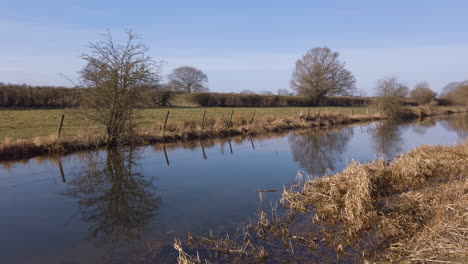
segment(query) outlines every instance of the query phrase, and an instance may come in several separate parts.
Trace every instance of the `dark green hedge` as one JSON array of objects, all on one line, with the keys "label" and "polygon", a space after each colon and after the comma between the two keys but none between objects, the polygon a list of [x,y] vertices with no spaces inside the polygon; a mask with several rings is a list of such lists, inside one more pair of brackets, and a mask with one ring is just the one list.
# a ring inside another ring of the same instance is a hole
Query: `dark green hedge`
[{"label": "dark green hedge", "polygon": [[[0,107],[33,107],[56,108],[75,107],[85,105],[87,94],[83,88],[45,87],[38,87],[23,85],[0,85]],[[216,93],[194,93],[188,95],[188,99],[201,106],[210,107],[302,107],[313,106],[308,98],[299,96],[258,95],[254,94]],[[157,90],[148,88],[148,100],[146,100],[144,107],[165,107],[171,105],[171,100],[181,93],[168,90]],[[319,100],[318,106],[360,106],[369,104],[371,99],[367,98],[351,97],[325,97]]]},{"label": "dark green hedge", "polygon": [[[196,93],[189,95],[193,101],[201,106],[208,107],[292,107],[296,106],[301,107],[313,106],[311,102],[308,98],[299,96],[289,96],[267,95],[236,94],[236,93]],[[362,106],[370,103],[371,99],[356,97],[325,97],[319,100],[318,106]]]}]

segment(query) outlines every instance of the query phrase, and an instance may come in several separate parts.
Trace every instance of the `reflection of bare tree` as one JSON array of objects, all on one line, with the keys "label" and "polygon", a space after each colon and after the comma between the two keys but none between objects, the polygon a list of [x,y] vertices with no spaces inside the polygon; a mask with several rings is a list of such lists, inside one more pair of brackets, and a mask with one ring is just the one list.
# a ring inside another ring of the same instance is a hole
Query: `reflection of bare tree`
[{"label": "reflection of bare tree", "polygon": [[298,162],[305,169],[308,174],[315,175],[321,175],[325,173],[327,169],[334,170],[335,162],[340,159],[340,155],[346,151],[347,144],[353,134],[353,129],[350,127],[346,127],[338,130],[312,131],[304,134],[296,135],[291,134],[289,140],[292,150],[294,160]]},{"label": "reflection of bare tree", "polygon": [[138,167],[135,161],[135,155],[132,151],[116,150],[109,150],[105,159],[101,159],[97,156],[92,156],[89,160],[87,167],[80,175],[76,177],[68,184],[69,188],[63,194],[78,199],[82,215],[85,221],[90,222],[89,233],[90,238],[100,240],[105,243],[108,242],[116,242],[122,240],[138,240],[143,229],[159,205],[160,198],[155,196],[153,186],[150,181],[144,178],[143,175],[134,170]]},{"label": "reflection of bare tree", "polygon": [[396,123],[392,121],[385,121],[387,122],[377,123],[376,124],[375,128],[370,129],[370,133],[372,137],[375,150],[376,153],[382,154],[389,158],[402,151],[401,146],[402,140],[401,135],[402,133],[401,129],[404,127],[400,124]]},{"label": "reflection of bare tree", "polygon": [[453,131],[457,133],[460,139],[466,139],[468,136],[468,113],[463,113],[465,114],[455,115],[445,119],[440,120],[441,125],[445,128],[451,131]]},{"label": "reflection of bare tree", "polygon": [[417,121],[412,128],[412,130],[416,133],[420,135],[425,135],[428,129],[429,128],[435,126],[436,123],[434,119],[430,118],[425,118]]}]

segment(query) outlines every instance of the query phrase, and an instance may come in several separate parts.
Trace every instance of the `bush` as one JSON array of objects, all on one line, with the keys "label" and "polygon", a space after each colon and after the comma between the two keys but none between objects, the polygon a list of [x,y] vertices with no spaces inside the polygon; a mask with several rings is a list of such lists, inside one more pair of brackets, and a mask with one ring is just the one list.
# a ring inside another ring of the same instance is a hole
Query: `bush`
[{"label": "bush", "polygon": [[170,103],[173,98],[177,95],[177,92],[169,90],[152,90],[154,91],[150,91],[150,96],[151,100],[150,107],[165,107],[170,106]]},{"label": "bush", "polygon": [[435,100],[437,94],[430,89],[425,87],[418,87],[410,91],[410,98],[420,104],[427,104]]}]

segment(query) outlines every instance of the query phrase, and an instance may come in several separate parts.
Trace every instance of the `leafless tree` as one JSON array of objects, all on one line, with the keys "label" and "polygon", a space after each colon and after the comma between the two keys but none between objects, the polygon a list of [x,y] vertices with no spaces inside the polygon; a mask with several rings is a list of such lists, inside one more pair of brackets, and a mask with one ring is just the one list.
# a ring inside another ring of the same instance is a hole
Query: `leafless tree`
[{"label": "leafless tree", "polygon": [[421,82],[417,84],[416,84],[415,88],[410,92],[410,98],[414,100],[420,104],[425,104],[430,103],[430,102],[435,100],[437,94],[429,88],[429,84],[426,82]]},{"label": "leafless tree", "polygon": [[127,31],[127,41],[122,45],[114,42],[110,33],[108,32],[104,40],[99,42],[90,44],[91,53],[83,55],[82,59],[87,63],[80,73],[83,86],[87,87],[86,91],[89,93],[89,100],[87,106],[94,110],[86,113],[89,118],[104,126],[106,130],[107,137],[106,142],[108,146],[114,146],[118,144],[124,136],[129,136],[134,132],[134,128],[136,124],[136,108],[141,105],[145,97],[145,92],[148,87],[152,87],[159,82],[159,64],[147,56],[147,49],[142,43],[136,43],[137,37],[132,31]]},{"label": "leafless tree", "polygon": [[442,91],[442,97],[447,99],[451,104],[458,105],[468,105],[468,80],[461,82],[453,82],[444,87]]},{"label": "leafless tree", "polygon": [[177,91],[184,91],[188,93],[195,92],[204,92],[208,91],[207,85],[208,79],[206,74],[199,69],[189,66],[183,66],[173,70],[171,74],[170,73],[168,77],[169,81],[169,86],[173,89]]},{"label": "leafless tree", "polygon": [[243,90],[239,93],[242,94],[251,94],[252,95],[257,93],[251,90]]},{"label": "leafless tree", "polygon": [[259,94],[264,95],[273,95],[273,92],[265,90],[263,90],[259,92]]},{"label": "leafless tree", "polygon": [[375,102],[380,111],[386,115],[393,118],[397,117],[401,106],[404,99],[408,94],[409,90],[407,86],[400,82],[396,76],[389,76],[391,77],[386,77],[378,81],[375,88],[377,97]]},{"label": "leafless tree", "polygon": [[327,47],[317,47],[308,51],[301,59],[297,60],[294,72],[290,83],[292,88],[300,95],[307,96],[311,98],[313,104],[317,104],[321,97],[328,95],[351,95],[355,89],[355,79],[351,72],[345,68],[345,63],[338,60],[339,53],[331,50]]},{"label": "leafless tree", "polygon": [[286,96],[293,95],[293,93],[286,89],[278,89],[277,94],[282,96]]}]

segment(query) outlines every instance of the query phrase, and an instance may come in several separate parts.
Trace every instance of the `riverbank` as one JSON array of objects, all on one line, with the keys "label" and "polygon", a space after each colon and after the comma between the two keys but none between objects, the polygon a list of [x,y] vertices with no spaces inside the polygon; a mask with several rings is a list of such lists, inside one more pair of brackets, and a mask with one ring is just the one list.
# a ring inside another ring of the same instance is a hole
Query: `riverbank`
[{"label": "riverbank", "polygon": [[[155,125],[160,126],[164,121],[169,111],[168,124],[175,125],[181,128],[188,119],[200,123],[204,114],[206,120],[215,120],[228,119],[233,114],[232,120],[243,119],[250,120],[255,111],[254,119],[259,118],[270,118],[270,119],[298,117],[301,112],[305,114],[310,110],[310,115],[315,115],[319,112],[324,113],[341,113],[345,115],[360,115],[369,113],[371,115],[377,114],[377,109],[364,107],[314,107],[310,108],[306,107],[172,107],[168,108],[150,108],[137,110],[138,121],[136,129],[141,130],[145,130],[152,129]],[[61,135],[63,137],[72,137],[78,135],[79,132],[84,130],[93,129],[96,125],[85,118],[85,114],[92,110],[82,109],[21,109],[11,108],[9,109],[0,109],[0,140],[8,137],[14,139],[25,139],[42,136],[48,136],[57,132],[61,116],[64,115],[64,120]]]},{"label": "riverbank", "polygon": [[[288,117],[277,117],[270,115],[255,116],[253,111],[249,117],[239,116],[235,117],[207,118],[200,121],[193,119],[188,119],[178,122],[155,122],[151,128],[140,129],[130,138],[122,139],[122,145],[141,145],[217,137],[228,137],[241,135],[248,136],[253,136],[268,133],[273,133],[298,129],[316,128],[380,120],[385,119],[382,115],[365,112],[365,114],[343,113],[339,108],[337,112],[328,111],[328,109],[324,112],[318,111],[314,113],[301,111],[302,116]],[[52,135],[43,137],[35,137],[31,139],[19,139],[5,138],[0,144],[0,160],[8,160],[25,159],[40,155],[62,155],[77,151],[94,150],[105,146],[105,136],[100,128],[90,127],[85,130],[77,130],[73,135],[63,136]],[[456,113],[457,109],[447,108],[436,108],[432,109],[416,108],[411,108],[406,111],[405,117],[409,118]]]},{"label": "riverbank", "polygon": [[261,210],[256,224],[248,226],[237,234],[199,238],[188,237],[185,244],[176,238],[175,247],[179,252],[179,263],[203,263],[204,259],[232,263],[280,262],[286,260],[323,262],[334,261],[368,263],[465,263],[468,259],[468,140],[455,146],[422,146],[396,158],[391,162],[379,160],[364,164],[353,162],[340,173],[316,179],[303,179],[299,176],[296,183],[284,189],[280,202],[281,208],[272,208],[271,212]]},{"label": "riverbank", "polygon": [[[179,125],[175,123],[168,123],[163,130],[163,124],[157,124],[153,128],[144,130],[139,130],[132,138],[124,139],[122,145],[142,145],[180,141],[188,141],[198,139],[211,138],[218,137],[218,138],[242,135],[247,136],[252,136],[264,134],[282,132],[297,129],[328,127],[359,122],[373,121],[382,119],[382,116],[374,115],[356,115],[352,116],[336,113],[327,113],[301,118],[257,118],[252,121],[242,118],[238,118],[229,123],[229,121],[224,119],[218,120],[206,120],[203,129],[199,123],[193,120],[187,120],[185,124]],[[46,137],[37,137],[30,140],[26,139],[5,139],[0,145],[0,160],[6,160],[25,159],[40,155],[66,154],[77,151],[91,150],[105,147],[105,136],[99,129],[95,129],[84,132],[79,132],[76,136],[63,138],[53,135]]]}]

